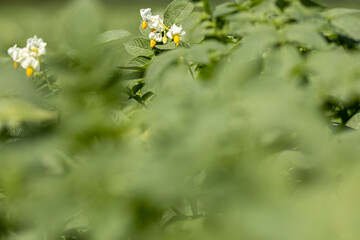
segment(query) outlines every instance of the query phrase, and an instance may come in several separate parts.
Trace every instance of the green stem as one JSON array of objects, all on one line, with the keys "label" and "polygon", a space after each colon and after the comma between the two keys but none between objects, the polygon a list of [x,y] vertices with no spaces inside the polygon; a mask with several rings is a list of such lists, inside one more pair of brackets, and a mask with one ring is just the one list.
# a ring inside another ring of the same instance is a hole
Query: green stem
[{"label": "green stem", "polygon": [[193,80],[196,80],[195,76],[193,72],[189,63],[187,62],[186,62],[190,73]]},{"label": "green stem", "polygon": [[39,58],[40,68],[44,73],[45,79],[47,83],[48,88],[52,91],[53,91],[53,90],[49,81],[46,70],[44,69],[42,64]]},{"label": "green stem", "polygon": [[35,90],[35,92],[40,92],[43,88],[48,87],[46,85],[42,85],[42,86]]}]

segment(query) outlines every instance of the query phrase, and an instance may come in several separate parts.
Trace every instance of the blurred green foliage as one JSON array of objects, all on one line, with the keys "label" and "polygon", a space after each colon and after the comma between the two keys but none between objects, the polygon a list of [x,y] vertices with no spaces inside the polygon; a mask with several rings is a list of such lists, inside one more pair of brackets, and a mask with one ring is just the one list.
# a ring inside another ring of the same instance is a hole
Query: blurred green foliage
[{"label": "blurred green foliage", "polygon": [[[104,10],[104,6],[95,1],[77,0],[70,3],[53,15],[39,10],[39,16],[50,19],[38,25],[36,15],[27,15],[24,9],[16,7],[1,17],[0,49],[4,50],[0,58],[0,239],[77,239],[252,239],[256,240],[321,239],[356,239],[359,235],[357,205],[360,195],[357,185],[359,180],[360,134],[346,127],[359,128],[360,92],[359,52],[360,24],[356,9],[326,9],[310,0],[238,0],[210,6],[206,0],[196,1],[176,0],[174,6],[165,15],[182,11],[180,7],[189,4],[195,9],[182,23],[187,33],[180,47],[175,48],[174,43],[159,44],[153,49],[149,48],[146,32],[139,32],[139,9]],[[52,89],[48,88],[43,76],[27,78],[21,69],[14,70],[11,60],[5,54],[5,49],[16,43],[20,44],[35,33],[49,42],[45,63]]]}]

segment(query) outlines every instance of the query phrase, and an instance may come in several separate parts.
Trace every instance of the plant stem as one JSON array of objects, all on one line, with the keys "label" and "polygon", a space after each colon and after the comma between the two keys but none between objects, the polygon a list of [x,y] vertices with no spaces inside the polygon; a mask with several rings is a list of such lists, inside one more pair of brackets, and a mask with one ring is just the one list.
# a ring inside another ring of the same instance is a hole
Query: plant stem
[{"label": "plant stem", "polygon": [[197,80],[196,79],[189,63],[190,62],[186,62],[190,73],[193,80]]},{"label": "plant stem", "polygon": [[45,79],[47,83],[48,88],[52,91],[53,91],[53,90],[49,81],[46,70],[44,68],[39,58],[40,68],[43,72],[45,77]]}]

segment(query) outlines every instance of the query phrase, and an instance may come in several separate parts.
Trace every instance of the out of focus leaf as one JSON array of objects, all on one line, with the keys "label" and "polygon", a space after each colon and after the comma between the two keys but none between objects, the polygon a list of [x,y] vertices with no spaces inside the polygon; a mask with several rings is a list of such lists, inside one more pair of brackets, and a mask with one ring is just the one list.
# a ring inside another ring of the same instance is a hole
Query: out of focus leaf
[{"label": "out of focus leaf", "polygon": [[184,51],[183,53],[182,49],[178,49],[178,50],[166,53],[158,57],[154,58],[154,59],[152,63],[149,67],[146,73],[146,77],[147,79],[150,83],[154,81],[161,76],[161,75],[166,69],[170,65],[174,63],[179,60],[182,55],[183,57]]},{"label": "out of focus leaf", "polygon": [[339,17],[332,20],[331,23],[336,27],[346,34],[348,36],[356,40],[360,40],[360,31],[359,27],[360,23],[360,19],[356,17],[348,15],[344,15],[344,16]]},{"label": "out of focus leaf", "polygon": [[123,39],[131,35],[127,30],[111,30],[106,32],[105,32],[100,35],[98,39],[98,43],[100,44],[104,44],[119,40]]},{"label": "out of focus leaf", "polygon": [[324,49],[327,45],[325,40],[315,28],[309,25],[292,24],[285,27],[284,31],[285,37],[288,41],[299,44],[302,47],[304,47],[312,49]]},{"label": "out of focus leaf", "polygon": [[309,7],[323,7],[323,6],[315,1],[311,0],[300,0],[300,1],[304,6]]},{"label": "out of focus leaf", "polygon": [[349,120],[349,122],[347,123],[347,127],[348,126],[359,131],[360,131],[360,115],[359,113],[355,115]]},{"label": "out of focus leaf", "polygon": [[186,56],[187,60],[198,63],[208,64],[210,61],[210,53],[213,52],[218,53],[216,54],[226,53],[227,50],[225,45],[217,41],[212,40],[214,41],[208,40],[210,41],[206,41],[201,44],[197,45],[195,45],[188,51]]},{"label": "out of focus leaf", "polygon": [[40,108],[33,104],[26,101],[20,99],[10,98],[0,98],[0,126],[8,125],[11,126],[15,126],[22,123],[27,122],[40,122],[52,120],[56,117],[56,113],[46,110]]},{"label": "out of focus leaf", "polygon": [[213,16],[216,17],[220,17],[228,15],[232,13],[236,13],[237,11],[237,5],[232,3],[225,3],[218,5],[213,12]]},{"label": "out of focus leaf", "polygon": [[356,9],[342,8],[335,8],[333,9],[332,9],[322,12],[322,15],[326,17],[328,19],[332,19],[338,17],[342,17],[340,16],[351,14],[360,13],[360,10]]}]

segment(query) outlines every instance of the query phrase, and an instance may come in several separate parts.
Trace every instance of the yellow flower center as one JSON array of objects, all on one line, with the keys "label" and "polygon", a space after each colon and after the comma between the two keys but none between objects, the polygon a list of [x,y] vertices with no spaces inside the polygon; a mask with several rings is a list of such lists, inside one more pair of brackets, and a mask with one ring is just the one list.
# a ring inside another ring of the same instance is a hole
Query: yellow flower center
[{"label": "yellow flower center", "polygon": [[151,48],[155,47],[156,43],[157,43],[156,40],[152,39],[151,38],[150,44]]},{"label": "yellow flower center", "polygon": [[38,52],[38,48],[35,47],[31,49],[31,51],[36,53],[37,55],[39,51]]},{"label": "yellow flower center", "polygon": [[26,74],[28,77],[32,76],[33,72],[34,74],[34,69],[32,67],[28,67],[26,70]]},{"label": "yellow flower center", "polygon": [[180,36],[177,34],[173,36],[173,39],[176,45],[178,45],[180,41]]},{"label": "yellow flower center", "polygon": [[142,26],[142,30],[146,29],[148,27],[148,23],[145,21],[143,21]]},{"label": "yellow flower center", "polygon": [[17,69],[19,65],[19,63],[18,62],[14,62],[14,66],[16,70]]}]

